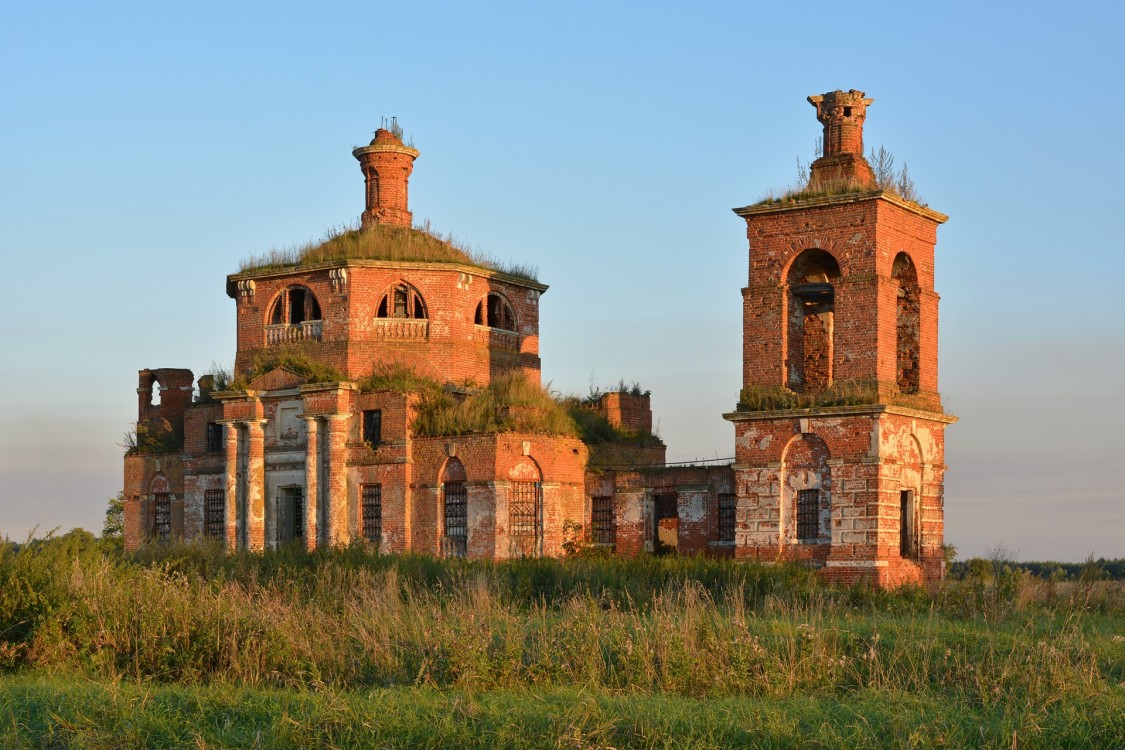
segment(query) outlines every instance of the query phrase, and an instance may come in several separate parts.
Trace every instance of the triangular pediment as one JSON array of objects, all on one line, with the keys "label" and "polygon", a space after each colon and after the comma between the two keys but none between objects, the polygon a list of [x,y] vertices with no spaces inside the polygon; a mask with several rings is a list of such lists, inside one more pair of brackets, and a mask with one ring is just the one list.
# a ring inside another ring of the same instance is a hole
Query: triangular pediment
[{"label": "triangular pediment", "polygon": [[256,391],[269,391],[291,389],[307,382],[307,378],[283,367],[278,367],[257,377],[249,383],[248,389]]}]

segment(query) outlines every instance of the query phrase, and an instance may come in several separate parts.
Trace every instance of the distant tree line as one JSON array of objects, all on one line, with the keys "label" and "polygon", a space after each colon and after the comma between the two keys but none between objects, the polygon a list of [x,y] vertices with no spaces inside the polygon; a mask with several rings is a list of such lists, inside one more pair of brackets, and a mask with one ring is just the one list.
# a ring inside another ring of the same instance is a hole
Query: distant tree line
[{"label": "distant tree line", "polygon": [[951,578],[962,580],[972,575],[977,575],[986,570],[995,570],[998,566],[1013,570],[1022,570],[1045,580],[1081,580],[1085,581],[1098,580],[1125,580],[1125,558],[1106,559],[1102,558],[1095,559],[1091,558],[1079,563],[1048,561],[1035,561],[1019,562],[1005,559],[1001,560],[990,558],[973,558],[954,562],[950,565],[949,572]]}]

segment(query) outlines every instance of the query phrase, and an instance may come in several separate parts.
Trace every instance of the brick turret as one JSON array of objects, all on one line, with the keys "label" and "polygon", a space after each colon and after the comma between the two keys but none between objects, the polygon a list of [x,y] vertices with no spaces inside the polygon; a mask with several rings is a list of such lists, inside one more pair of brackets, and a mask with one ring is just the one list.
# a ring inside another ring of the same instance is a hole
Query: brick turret
[{"label": "brick turret", "polygon": [[874,173],[863,155],[863,126],[867,108],[874,100],[865,97],[864,92],[853,89],[846,92],[838,90],[820,95],[809,96],[808,101],[817,109],[817,118],[823,125],[823,155],[814,161],[811,168],[810,189],[815,191],[832,185],[851,184],[858,189],[875,187]]},{"label": "brick turret", "polygon": [[360,163],[365,179],[365,209],[361,217],[361,224],[365,228],[374,224],[386,224],[410,227],[412,222],[412,214],[408,209],[408,183],[414,160],[421,154],[418,150],[404,145],[401,139],[401,130],[392,118],[391,129],[379,128],[368,146],[355,148],[352,153]]}]

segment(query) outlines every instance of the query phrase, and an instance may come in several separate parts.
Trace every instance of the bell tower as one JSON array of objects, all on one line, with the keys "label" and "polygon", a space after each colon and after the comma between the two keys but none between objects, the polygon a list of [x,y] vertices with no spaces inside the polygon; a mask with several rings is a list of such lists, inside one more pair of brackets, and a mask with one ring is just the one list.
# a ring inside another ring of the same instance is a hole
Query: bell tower
[{"label": "bell tower", "polygon": [[942,576],[944,427],[956,420],[943,412],[937,381],[938,296],[933,287],[936,228],[949,218],[879,185],[863,154],[863,126],[871,100],[862,91],[836,91],[809,97],[823,126],[824,154],[813,163],[809,185],[799,193],[733,210],[746,221],[749,250],[748,284],[743,290],[743,382],[737,410],[724,416],[736,426],[736,556],[749,559],[806,561],[834,581],[870,580],[881,586],[935,581]]}]

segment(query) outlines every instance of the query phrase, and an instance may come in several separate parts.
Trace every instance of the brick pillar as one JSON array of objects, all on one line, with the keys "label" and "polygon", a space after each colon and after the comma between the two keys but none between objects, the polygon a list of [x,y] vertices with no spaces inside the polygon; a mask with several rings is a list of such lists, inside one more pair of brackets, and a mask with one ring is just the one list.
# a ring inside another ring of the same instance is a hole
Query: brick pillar
[{"label": "brick pillar", "polygon": [[328,459],[331,469],[327,478],[328,486],[324,496],[328,505],[327,512],[329,543],[333,545],[346,544],[350,539],[347,509],[347,488],[346,455],[347,420],[350,415],[332,415],[326,419]]},{"label": "brick pillar", "polygon": [[264,549],[264,434],[263,427],[265,420],[248,420],[246,424],[248,445],[246,474],[247,510],[247,537],[249,550],[259,552]]},{"label": "brick pillar", "polygon": [[225,543],[228,551],[234,551],[238,549],[239,540],[238,535],[239,520],[237,514],[240,486],[238,467],[238,459],[239,423],[232,421],[224,421],[225,428]]},{"label": "brick pillar", "polygon": [[319,457],[318,448],[319,443],[318,424],[318,418],[307,416],[303,418],[307,425],[307,439],[305,463],[306,478],[305,485],[305,542],[307,550],[313,550],[317,547],[318,530],[317,519],[319,494],[318,489],[318,461]]}]

